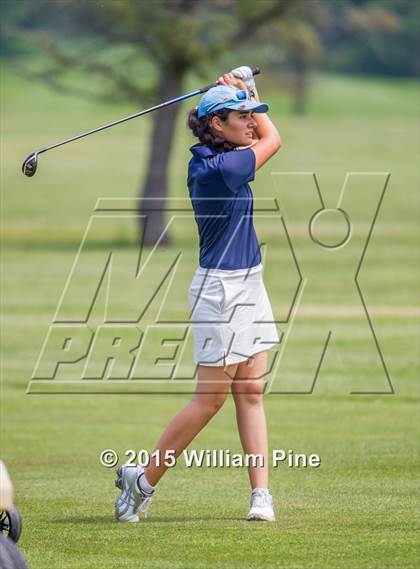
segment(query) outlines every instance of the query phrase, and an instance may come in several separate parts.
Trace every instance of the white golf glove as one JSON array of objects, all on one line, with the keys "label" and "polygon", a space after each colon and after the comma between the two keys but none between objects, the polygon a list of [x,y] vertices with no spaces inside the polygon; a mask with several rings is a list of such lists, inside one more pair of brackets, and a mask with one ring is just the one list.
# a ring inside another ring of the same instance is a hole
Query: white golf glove
[{"label": "white golf glove", "polygon": [[251,68],[247,66],[240,66],[240,67],[233,69],[231,72],[235,77],[241,79],[245,84],[250,94],[254,96],[255,89],[256,87],[254,77]]}]

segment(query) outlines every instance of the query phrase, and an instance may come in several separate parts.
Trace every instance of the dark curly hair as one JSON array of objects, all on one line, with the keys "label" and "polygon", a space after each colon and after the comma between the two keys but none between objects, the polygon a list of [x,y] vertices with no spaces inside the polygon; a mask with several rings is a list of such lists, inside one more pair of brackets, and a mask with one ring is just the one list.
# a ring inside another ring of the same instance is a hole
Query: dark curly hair
[{"label": "dark curly hair", "polygon": [[188,113],[187,125],[192,131],[195,137],[199,139],[200,143],[210,147],[218,152],[223,152],[233,150],[238,146],[218,136],[211,130],[210,123],[213,116],[218,116],[224,123],[227,119],[232,110],[228,109],[221,109],[198,119],[196,107]]}]

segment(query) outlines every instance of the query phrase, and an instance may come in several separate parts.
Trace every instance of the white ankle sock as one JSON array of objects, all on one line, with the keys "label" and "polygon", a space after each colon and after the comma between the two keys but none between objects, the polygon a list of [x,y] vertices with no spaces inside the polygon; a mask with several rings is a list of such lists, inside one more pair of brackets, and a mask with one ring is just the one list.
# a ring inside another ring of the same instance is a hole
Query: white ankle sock
[{"label": "white ankle sock", "polygon": [[153,494],[155,490],[155,487],[150,484],[147,479],[145,475],[146,474],[142,474],[138,477],[137,482],[137,486],[140,491],[141,492],[149,496]]}]

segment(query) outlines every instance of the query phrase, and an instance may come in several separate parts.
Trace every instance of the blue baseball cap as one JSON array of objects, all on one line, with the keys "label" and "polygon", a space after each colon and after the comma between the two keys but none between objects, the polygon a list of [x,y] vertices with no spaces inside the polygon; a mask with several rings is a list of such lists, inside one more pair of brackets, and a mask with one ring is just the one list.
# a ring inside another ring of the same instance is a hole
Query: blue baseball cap
[{"label": "blue baseball cap", "polygon": [[219,85],[208,90],[202,97],[197,108],[198,119],[212,112],[222,109],[229,109],[241,111],[251,111],[259,113],[266,113],[269,109],[268,104],[252,101],[247,90],[240,90],[232,86]]}]

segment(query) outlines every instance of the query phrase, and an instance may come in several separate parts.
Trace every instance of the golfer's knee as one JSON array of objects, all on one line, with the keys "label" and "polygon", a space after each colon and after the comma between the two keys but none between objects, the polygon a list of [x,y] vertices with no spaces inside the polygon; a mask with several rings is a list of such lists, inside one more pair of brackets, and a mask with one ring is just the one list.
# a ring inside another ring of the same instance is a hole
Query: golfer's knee
[{"label": "golfer's knee", "polygon": [[243,383],[242,386],[239,381],[239,384],[235,386],[235,390],[233,392],[234,401],[237,406],[255,406],[262,405],[263,401],[263,393],[261,387],[257,385],[250,386]]}]

